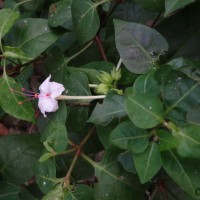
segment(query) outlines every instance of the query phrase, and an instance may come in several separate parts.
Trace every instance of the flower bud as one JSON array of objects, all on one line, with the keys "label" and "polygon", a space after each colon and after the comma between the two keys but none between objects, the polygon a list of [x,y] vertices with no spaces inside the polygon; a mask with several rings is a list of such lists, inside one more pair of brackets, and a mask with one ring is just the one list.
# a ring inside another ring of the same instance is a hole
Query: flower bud
[{"label": "flower bud", "polygon": [[123,95],[123,93],[124,95],[123,90],[115,89],[111,89],[113,90],[119,95]]},{"label": "flower bud", "polygon": [[101,83],[108,84],[112,84],[113,80],[112,76],[108,73],[103,71],[100,72],[102,73],[98,76],[98,80],[99,79]]},{"label": "flower bud", "polygon": [[109,91],[110,90],[109,86],[105,85],[107,84],[102,83],[100,84],[95,88],[95,92],[98,94],[105,94],[106,95]]},{"label": "flower bud", "polygon": [[113,68],[112,72],[111,70],[111,75],[114,81],[117,81],[121,79],[121,70],[120,68],[117,72],[115,68]]}]

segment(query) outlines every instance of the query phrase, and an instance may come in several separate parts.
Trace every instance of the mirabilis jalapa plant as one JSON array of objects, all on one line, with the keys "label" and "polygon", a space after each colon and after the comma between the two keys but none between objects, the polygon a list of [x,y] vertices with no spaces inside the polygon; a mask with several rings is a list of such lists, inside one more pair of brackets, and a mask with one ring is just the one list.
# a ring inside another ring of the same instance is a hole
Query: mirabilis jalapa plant
[{"label": "mirabilis jalapa plant", "polygon": [[[69,200],[73,199],[82,200],[141,200],[146,199],[153,200],[200,199],[200,120],[200,86],[199,82],[200,44],[199,34],[200,2],[196,0],[175,1],[167,0],[93,0],[59,0],[53,1],[35,0],[17,1],[5,0],[0,11],[0,56],[1,60],[0,77],[0,116],[3,123],[8,115],[31,122],[29,133],[35,130],[36,134],[16,134],[0,137],[0,199],[16,199]],[[33,76],[45,78],[39,87],[32,88]],[[38,63],[42,63],[41,71]],[[39,107],[41,114],[37,111]]]}]

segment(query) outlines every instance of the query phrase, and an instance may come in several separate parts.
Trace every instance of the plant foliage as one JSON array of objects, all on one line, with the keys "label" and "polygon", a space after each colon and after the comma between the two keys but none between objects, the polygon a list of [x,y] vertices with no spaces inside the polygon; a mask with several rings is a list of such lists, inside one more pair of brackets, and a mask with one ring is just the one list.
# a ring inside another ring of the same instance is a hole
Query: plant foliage
[{"label": "plant foliage", "polygon": [[[195,0],[41,0],[6,0],[0,4],[0,120],[5,121],[6,117],[11,116],[34,128],[33,134],[11,134],[0,137],[0,200],[40,200],[121,200],[144,199],[155,200],[200,199],[200,64],[200,2]],[[38,109],[37,100],[28,101],[23,91],[31,90],[30,97],[39,97],[32,92],[38,92],[39,85],[51,73],[52,80],[62,84],[66,88],[62,95],[75,96],[75,100],[59,100],[59,109],[52,113],[48,113],[45,119]],[[80,97],[95,97],[102,94],[101,99],[84,100]]]}]

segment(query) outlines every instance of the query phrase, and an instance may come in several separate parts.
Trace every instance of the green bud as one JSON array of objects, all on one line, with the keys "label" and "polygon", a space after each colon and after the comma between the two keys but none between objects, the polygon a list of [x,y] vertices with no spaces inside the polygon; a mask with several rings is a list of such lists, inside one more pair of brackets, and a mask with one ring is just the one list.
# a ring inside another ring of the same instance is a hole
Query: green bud
[{"label": "green bud", "polygon": [[123,93],[124,95],[123,90],[115,89],[111,89],[114,90],[116,92],[117,92],[118,95],[123,95]]},{"label": "green bud", "polygon": [[111,70],[111,75],[114,81],[117,81],[121,79],[121,70],[120,68],[117,72],[115,68],[113,68],[112,72]]},{"label": "green bud", "polygon": [[112,76],[108,73],[103,71],[100,72],[102,73],[98,76],[98,80],[99,79],[101,83],[108,84],[112,84],[113,80]]},{"label": "green bud", "polygon": [[110,89],[109,86],[105,85],[107,84],[102,83],[100,84],[95,88],[95,92],[98,94],[107,94],[108,93]]}]

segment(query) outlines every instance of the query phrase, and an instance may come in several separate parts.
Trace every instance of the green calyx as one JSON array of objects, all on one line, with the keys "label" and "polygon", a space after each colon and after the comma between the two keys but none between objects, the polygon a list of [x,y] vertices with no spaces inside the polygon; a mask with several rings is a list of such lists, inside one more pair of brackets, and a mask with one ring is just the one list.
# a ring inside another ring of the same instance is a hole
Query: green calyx
[{"label": "green calyx", "polygon": [[112,69],[111,74],[107,73],[108,72],[101,71],[101,73],[102,74],[98,75],[98,78],[101,83],[95,88],[95,92],[98,94],[104,94],[106,95],[110,90],[114,90],[115,91],[120,95],[124,94],[123,93],[123,91],[118,89],[117,88],[117,82],[120,80],[121,76],[121,70],[116,71],[116,70],[114,67],[113,70]]}]

